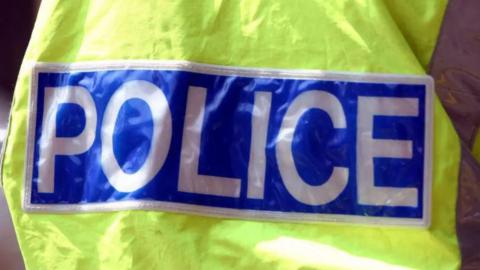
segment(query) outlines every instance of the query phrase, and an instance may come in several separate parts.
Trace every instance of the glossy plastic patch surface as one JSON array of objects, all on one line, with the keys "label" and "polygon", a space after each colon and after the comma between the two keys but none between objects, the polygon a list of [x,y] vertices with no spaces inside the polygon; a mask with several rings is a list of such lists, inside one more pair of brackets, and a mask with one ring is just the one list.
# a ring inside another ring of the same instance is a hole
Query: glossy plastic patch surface
[{"label": "glossy plastic patch surface", "polygon": [[74,64],[38,64],[33,68],[25,186],[24,207],[27,211],[55,212],[107,211],[127,209],[145,209],[242,218],[304,221],[327,221],[428,226],[430,217],[432,104],[432,80],[426,76],[413,76],[341,73],[304,70],[252,69],[207,65],[185,62],[127,61]]}]

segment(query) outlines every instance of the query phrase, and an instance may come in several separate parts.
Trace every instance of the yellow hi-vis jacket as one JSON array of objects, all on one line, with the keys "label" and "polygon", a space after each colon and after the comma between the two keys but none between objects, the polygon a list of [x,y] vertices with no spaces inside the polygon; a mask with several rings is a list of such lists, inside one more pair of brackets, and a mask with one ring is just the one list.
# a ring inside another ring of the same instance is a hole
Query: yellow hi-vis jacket
[{"label": "yellow hi-vis jacket", "polygon": [[[278,70],[310,70],[367,74],[425,75],[436,41],[447,1],[220,1],[125,1],[121,0],[79,1],[43,0],[17,83],[2,163],[2,181],[22,253],[27,269],[302,269],[459,269],[460,258],[455,229],[455,209],[460,151],[460,144],[451,123],[441,105],[433,94],[433,137],[426,140],[432,144],[431,167],[431,190],[424,190],[430,198],[430,222],[424,226],[408,226],[355,222],[307,221],[247,219],[222,215],[205,216],[202,212],[161,209],[121,207],[112,211],[65,211],[29,211],[28,205],[35,199],[25,190],[32,182],[30,159],[35,157],[27,147],[35,133],[27,132],[38,112],[32,112],[32,94],[38,83],[38,63],[55,63],[65,69],[56,73],[80,72],[75,64],[113,61],[130,65],[131,61],[186,61],[203,64],[242,68],[264,68]],[[129,191],[134,187],[115,183],[117,190]],[[65,183],[73,180],[68,177],[55,179]],[[200,69],[194,65],[189,67],[189,72]],[[41,72],[48,71],[48,64]]]}]

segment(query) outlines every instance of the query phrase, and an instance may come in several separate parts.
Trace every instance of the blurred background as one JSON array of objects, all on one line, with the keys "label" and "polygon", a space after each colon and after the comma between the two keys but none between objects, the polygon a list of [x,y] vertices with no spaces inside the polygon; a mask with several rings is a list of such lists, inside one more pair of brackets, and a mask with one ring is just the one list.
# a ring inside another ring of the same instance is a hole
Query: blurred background
[{"label": "blurred background", "polygon": [[[5,137],[11,100],[16,79],[21,62],[30,37],[31,30],[33,26],[37,10],[40,0],[0,0],[0,145],[2,145]],[[0,193],[0,268],[7,270],[20,270],[25,269],[21,255],[18,246],[8,210],[5,200],[3,190]]]}]

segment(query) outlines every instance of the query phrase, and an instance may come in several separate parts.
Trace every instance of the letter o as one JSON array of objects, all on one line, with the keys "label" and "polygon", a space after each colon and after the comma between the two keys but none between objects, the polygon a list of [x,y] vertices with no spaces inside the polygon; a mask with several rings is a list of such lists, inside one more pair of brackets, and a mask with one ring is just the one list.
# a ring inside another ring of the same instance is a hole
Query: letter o
[{"label": "letter o", "polygon": [[[170,147],[172,134],[172,121],[170,109],[166,97],[161,89],[149,82],[141,80],[133,80],[125,83],[118,89],[114,93],[108,103],[105,110],[101,129],[101,138],[102,142],[101,153],[101,166],[110,184],[117,190],[123,192],[132,192],[144,186],[151,181],[164,164]],[[118,114],[123,104],[130,99],[139,98],[146,102],[152,112],[153,126],[152,139],[150,148],[146,158],[142,166],[135,173],[127,173],[120,167],[113,151],[113,134]]]}]

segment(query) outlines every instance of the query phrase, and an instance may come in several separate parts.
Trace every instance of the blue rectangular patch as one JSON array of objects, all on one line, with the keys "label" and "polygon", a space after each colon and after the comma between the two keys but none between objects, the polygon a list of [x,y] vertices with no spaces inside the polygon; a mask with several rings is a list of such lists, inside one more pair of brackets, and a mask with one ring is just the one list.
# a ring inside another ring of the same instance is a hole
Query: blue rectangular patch
[{"label": "blue rectangular patch", "polygon": [[65,65],[57,64],[37,64],[33,70],[31,92],[24,207],[28,211],[56,212],[105,211],[127,209],[145,209],[239,218],[286,220],[299,222],[320,221],[428,226],[430,217],[432,104],[433,83],[429,76],[414,76],[342,73],[301,70],[254,69],[206,65],[187,62],[125,61]]}]

